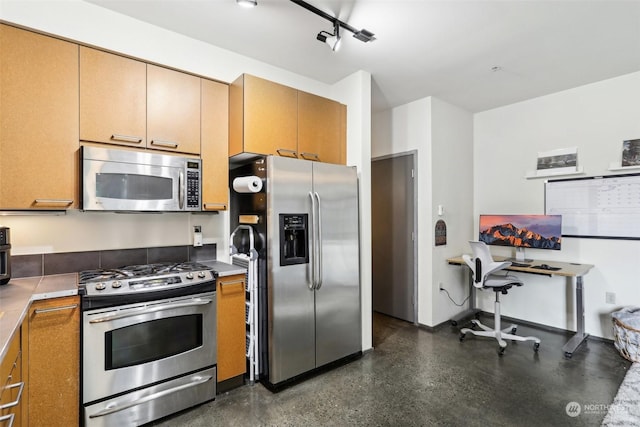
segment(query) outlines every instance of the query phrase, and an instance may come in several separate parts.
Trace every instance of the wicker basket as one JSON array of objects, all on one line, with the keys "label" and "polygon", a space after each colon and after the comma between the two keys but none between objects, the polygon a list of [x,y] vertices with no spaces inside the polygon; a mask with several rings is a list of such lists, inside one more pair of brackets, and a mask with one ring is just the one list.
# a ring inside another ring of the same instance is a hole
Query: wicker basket
[{"label": "wicker basket", "polygon": [[619,320],[620,319],[613,318],[614,328],[614,345],[623,357],[633,362],[640,362],[640,330],[627,325]]}]

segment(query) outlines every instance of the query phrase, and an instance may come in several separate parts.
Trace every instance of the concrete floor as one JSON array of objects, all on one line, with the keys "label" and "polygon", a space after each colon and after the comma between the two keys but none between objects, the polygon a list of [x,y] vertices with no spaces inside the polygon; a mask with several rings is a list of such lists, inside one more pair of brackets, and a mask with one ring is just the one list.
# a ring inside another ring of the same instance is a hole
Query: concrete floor
[{"label": "concrete floor", "polygon": [[[602,407],[611,403],[630,363],[620,356],[611,343],[590,339],[578,349],[571,359],[564,359],[561,347],[568,338],[566,334],[520,326],[518,335],[534,335],[543,340],[539,352],[534,354],[532,343],[509,343],[504,356],[498,356],[496,342],[486,338],[468,336],[461,344],[457,330],[447,325],[431,332],[399,320],[374,314],[374,350],[367,353],[360,359],[274,394],[259,384],[244,386],[218,396],[216,400],[165,419],[152,425],[160,427],[177,426],[430,426],[600,426],[607,410]],[[567,416],[566,406],[571,402],[580,403],[584,409],[577,417]],[[491,325],[491,319],[482,318],[483,323]]]}]

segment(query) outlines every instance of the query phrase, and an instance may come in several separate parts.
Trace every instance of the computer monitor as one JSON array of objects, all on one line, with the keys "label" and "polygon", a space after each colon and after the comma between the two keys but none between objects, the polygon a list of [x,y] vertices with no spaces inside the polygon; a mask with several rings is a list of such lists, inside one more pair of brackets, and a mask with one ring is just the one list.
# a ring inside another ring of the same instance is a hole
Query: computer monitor
[{"label": "computer monitor", "polygon": [[479,240],[489,245],[516,247],[516,253],[515,260],[521,262],[531,262],[525,256],[525,248],[561,250],[562,215],[480,215],[479,222]]}]

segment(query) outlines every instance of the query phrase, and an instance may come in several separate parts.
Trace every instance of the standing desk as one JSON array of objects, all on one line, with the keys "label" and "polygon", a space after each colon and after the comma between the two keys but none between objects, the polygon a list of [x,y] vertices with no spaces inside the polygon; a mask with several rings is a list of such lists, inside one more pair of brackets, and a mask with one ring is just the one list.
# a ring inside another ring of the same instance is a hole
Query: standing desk
[{"label": "standing desk", "polygon": [[[563,347],[565,357],[570,358],[575,351],[586,339],[589,334],[585,332],[584,302],[583,283],[583,277],[595,266],[590,264],[582,264],[540,260],[533,260],[528,267],[523,267],[509,266],[506,270],[540,275],[553,276],[562,276],[573,279],[575,278],[576,288],[576,333]],[[462,319],[476,315],[480,311],[475,306],[476,288],[473,284],[473,280],[470,276],[470,286],[469,309],[451,319],[454,326]],[[462,256],[447,259],[448,264],[466,266]],[[547,270],[536,268],[533,266],[545,264],[551,267],[559,267],[559,270]],[[502,261],[507,260],[507,257],[494,256],[494,261]]]}]

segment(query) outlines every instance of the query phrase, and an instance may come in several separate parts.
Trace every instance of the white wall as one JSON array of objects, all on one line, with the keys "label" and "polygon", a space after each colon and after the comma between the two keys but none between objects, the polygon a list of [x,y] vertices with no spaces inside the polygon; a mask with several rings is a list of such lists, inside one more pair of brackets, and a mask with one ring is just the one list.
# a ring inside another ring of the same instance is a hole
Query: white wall
[{"label": "white wall", "polygon": [[[435,326],[463,309],[452,303],[439,289],[440,282],[449,291],[454,300],[461,303],[468,293],[463,268],[447,266],[445,259],[460,254],[471,234],[472,226],[470,220],[472,208],[472,114],[436,98],[428,97],[390,110],[377,113],[373,116],[372,158],[417,150],[417,223],[418,255],[418,323],[429,326]],[[446,246],[434,247],[434,223],[441,218],[446,221],[448,233]],[[437,205],[443,205],[445,212],[442,217],[437,216]]]},{"label": "white wall", "polygon": [[[509,213],[544,214],[544,179],[524,179],[527,171],[535,171],[537,152],[568,147],[578,147],[578,164],[584,167],[585,176],[619,173],[607,171],[610,163],[621,160],[622,140],[640,138],[640,72],[626,75],[500,108],[476,114],[474,118],[474,220],[481,213]],[[637,267],[640,263],[640,241],[564,238],[561,251],[529,250],[528,257],[594,264],[595,268],[584,277],[586,330],[589,334],[612,339],[610,313],[625,305],[640,305],[637,278]],[[551,278],[522,274],[525,286],[511,292],[503,298],[502,311],[505,315],[564,329],[575,330],[574,296],[572,283],[560,278]],[[478,299],[480,308],[492,312],[492,295],[480,295]],[[615,292],[617,304],[605,304],[605,292]],[[509,251],[492,249],[493,253],[508,255]]]},{"label": "white wall", "polygon": [[[370,75],[365,72],[356,73],[333,85],[328,85],[259,61],[186,37],[79,0],[0,0],[0,20],[74,41],[117,52],[225,82],[231,82],[243,73],[252,74],[302,90],[339,101],[347,105],[347,127],[348,163],[358,167],[361,180],[361,194],[370,194],[370,116],[371,102]],[[67,215],[50,217],[36,216],[2,217],[0,222],[12,229],[12,253],[17,255],[46,252],[59,252],[191,244],[192,225],[203,225],[204,243],[218,243],[218,260],[228,260],[229,217],[226,211],[218,215],[190,214],[122,214],[69,211]],[[366,196],[361,204],[361,225],[363,232],[363,249],[361,257],[363,300],[363,319],[363,351],[371,347],[371,334],[370,259],[370,203]]]}]

